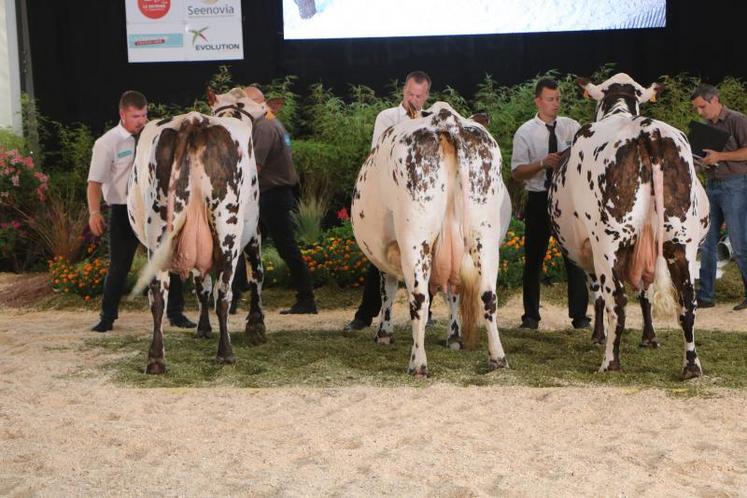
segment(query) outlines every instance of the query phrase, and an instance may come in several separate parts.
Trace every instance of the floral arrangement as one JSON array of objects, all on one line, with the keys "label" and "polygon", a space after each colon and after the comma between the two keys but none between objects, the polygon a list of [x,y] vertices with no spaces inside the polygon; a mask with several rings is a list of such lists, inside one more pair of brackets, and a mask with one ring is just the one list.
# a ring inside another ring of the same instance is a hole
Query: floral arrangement
[{"label": "floral arrangement", "polygon": [[97,257],[93,259],[87,259],[77,263],[71,263],[61,255],[47,262],[51,284],[54,290],[65,293],[80,295],[85,301],[89,301],[102,293],[104,279],[107,273],[108,262],[105,258]]},{"label": "floral arrangement", "polygon": [[[524,262],[524,222],[514,218],[511,223],[504,242],[500,248],[500,269],[498,279],[498,285],[510,288],[521,287]],[[542,269],[545,282],[554,282],[565,281],[566,277],[561,251],[554,237],[551,236],[547,251],[544,257]]]}]

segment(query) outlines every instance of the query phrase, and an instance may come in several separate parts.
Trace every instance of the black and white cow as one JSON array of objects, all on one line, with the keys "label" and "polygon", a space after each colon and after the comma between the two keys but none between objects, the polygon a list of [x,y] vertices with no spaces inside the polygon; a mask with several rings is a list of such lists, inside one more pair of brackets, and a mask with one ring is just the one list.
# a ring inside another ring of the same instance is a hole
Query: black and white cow
[{"label": "black and white cow", "polygon": [[[229,94],[210,98],[213,109],[241,117],[247,117],[246,121],[232,117],[209,116],[194,112],[148,123],[139,136],[134,166],[129,179],[127,200],[130,223],[139,240],[148,249],[149,263],[141,274],[133,295],[149,284],[149,299],[154,320],[153,337],[149,352],[146,373],[159,374],[165,371],[163,332],[163,313],[168,291],[168,272],[179,273],[184,279],[192,272],[200,307],[200,317],[196,335],[206,337],[212,332],[208,316],[208,301],[213,288],[210,273],[215,272],[216,307],[220,330],[217,360],[232,364],[235,360],[228,331],[228,311],[231,300],[231,286],[238,258],[246,244],[255,249],[259,259],[257,170],[253,152],[251,123],[250,116],[257,117],[266,111],[265,106],[257,104],[244,96],[239,88]],[[264,333],[261,307],[250,311],[246,328],[248,334],[258,330]],[[258,294],[261,287],[261,280],[254,284]]]},{"label": "black and white cow", "polygon": [[[474,344],[474,331],[481,314],[488,328],[490,370],[508,366],[497,330],[495,289],[499,265],[499,245],[507,230],[511,211],[510,200],[501,176],[501,155],[497,144],[483,126],[473,120],[463,118],[447,104],[438,101],[427,112],[428,116],[401,122],[384,131],[362,167],[354,191],[351,216],[356,239],[365,254],[382,271],[382,306],[380,325],[374,339],[381,344],[392,341],[391,308],[399,280],[404,280],[408,291],[413,340],[408,370],[418,376],[427,376],[427,363],[424,342],[430,288],[446,291],[453,316],[446,339],[454,347]],[[457,305],[460,309],[461,329],[455,319]]]},{"label": "black and white cow", "polygon": [[639,115],[639,105],[653,99],[661,87],[655,84],[646,89],[621,72],[598,86],[582,80],[578,83],[597,101],[596,122],[583,126],[575,136],[568,161],[555,172],[550,192],[549,210],[556,236],[565,253],[588,273],[598,309],[606,309],[607,321],[601,320],[607,337],[604,359],[599,371],[620,370],[620,342],[625,323],[625,281],[649,296],[655,312],[674,314],[676,305],[671,290],[673,282],[679,302],[679,321],[683,329],[685,341],[682,375],[685,379],[700,376],[702,372],[694,341],[696,302],[694,287],[697,248],[707,232],[709,212],[707,196],[695,173],[690,146],[685,135],[668,124]]}]

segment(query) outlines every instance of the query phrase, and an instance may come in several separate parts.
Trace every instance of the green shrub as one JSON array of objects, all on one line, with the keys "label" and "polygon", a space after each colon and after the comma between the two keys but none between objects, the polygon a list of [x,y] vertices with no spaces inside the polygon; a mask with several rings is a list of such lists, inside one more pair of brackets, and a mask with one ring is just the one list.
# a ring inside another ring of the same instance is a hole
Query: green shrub
[{"label": "green shrub", "polygon": [[29,155],[29,151],[27,147],[26,142],[23,136],[18,134],[10,127],[0,128],[0,149],[10,150],[14,149],[25,155]]}]

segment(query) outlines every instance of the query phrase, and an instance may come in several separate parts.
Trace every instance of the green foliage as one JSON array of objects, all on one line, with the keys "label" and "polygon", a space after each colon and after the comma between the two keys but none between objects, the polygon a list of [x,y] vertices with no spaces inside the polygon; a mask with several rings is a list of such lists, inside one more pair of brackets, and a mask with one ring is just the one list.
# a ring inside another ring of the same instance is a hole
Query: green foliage
[{"label": "green foliage", "polygon": [[300,243],[310,244],[316,242],[320,237],[322,232],[321,227],[321,221],[325,214],[327,206],[326,201],[322,197],[312,193],[308,193],[303,196],[298,204],[298,211],[292,214],[296,227],[295,231],[297,239]]},{"label": "green foliage", "polygon": [[350,196],[360,167],[366,155],[361,156],[361,151],[345,144],[336,146],[317,139],[295,139],[291,143],[294,165],[301,177],[301,181],[305,191],[311,191],[318,195],[323,195],[330,199],[338,199],[338,205],[345,203],[345,199]]},{"label": "green foliage", "polygon": [[18,135],[11,127],[0,128],[0,149],[10,150],[14,149],[25,155],[29,154],[25,139],[22,135]]},{"label": "green foliage", "polygon": [[224,65],[218,66],[218,72],[213,75],[209,81],[207,86],[212,89],[217,94],[221,94],[226,93],[236,86],[236,85],[230,72],[230,66]]},{"label": "green foliage", "polygon": [[[497,282],[500,287],[509,288],[521,288],[524,264],[525,260],[524,253],[524,241],[525,227],[524,222],[513,217],[504,242],[500,248],[500,269]],[[566,277],[564,264],[560,250],[554,238],[551,238],[544,259],[542,269],[544,283],[549,284],[566,281]]]},{"label": "green foliage", "polygon": [[299,126],[299,117],[300,113],[299,104],[299,96],[293,92],[292,88],[298,76],[288,75],[283,78],[278,78],[273,80],[268,84],[261,87],[266,99],[277,98],[281,98],[284,104],[277,113],[277,116],[291,135],[295,134]]},{"label": "green foliage", "polygon": [[108,260],[98,257],[84,260],[77,263],[72,263],[62,256],[58,256],[48,262],[48,267],[51,285],[56,291],[81,296],[85,301],[89,301],[102,293],[104,280],[108,269]]}]

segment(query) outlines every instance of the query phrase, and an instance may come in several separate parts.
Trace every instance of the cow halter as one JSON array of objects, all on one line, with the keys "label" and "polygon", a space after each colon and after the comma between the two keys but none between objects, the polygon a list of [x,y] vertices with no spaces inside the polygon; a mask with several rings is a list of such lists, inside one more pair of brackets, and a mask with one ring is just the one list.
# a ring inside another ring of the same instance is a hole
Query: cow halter
[{"label": "cow halter", "polygon": [[220,113],[228,109],[230,109],[237,113],[243,114],[249,118],[252,123],[254,122],[255,118],[249,113],[240,108],[234,104],[230,104],[228,105],[222,106],[212,111],[214,115],[220,117]]}]

